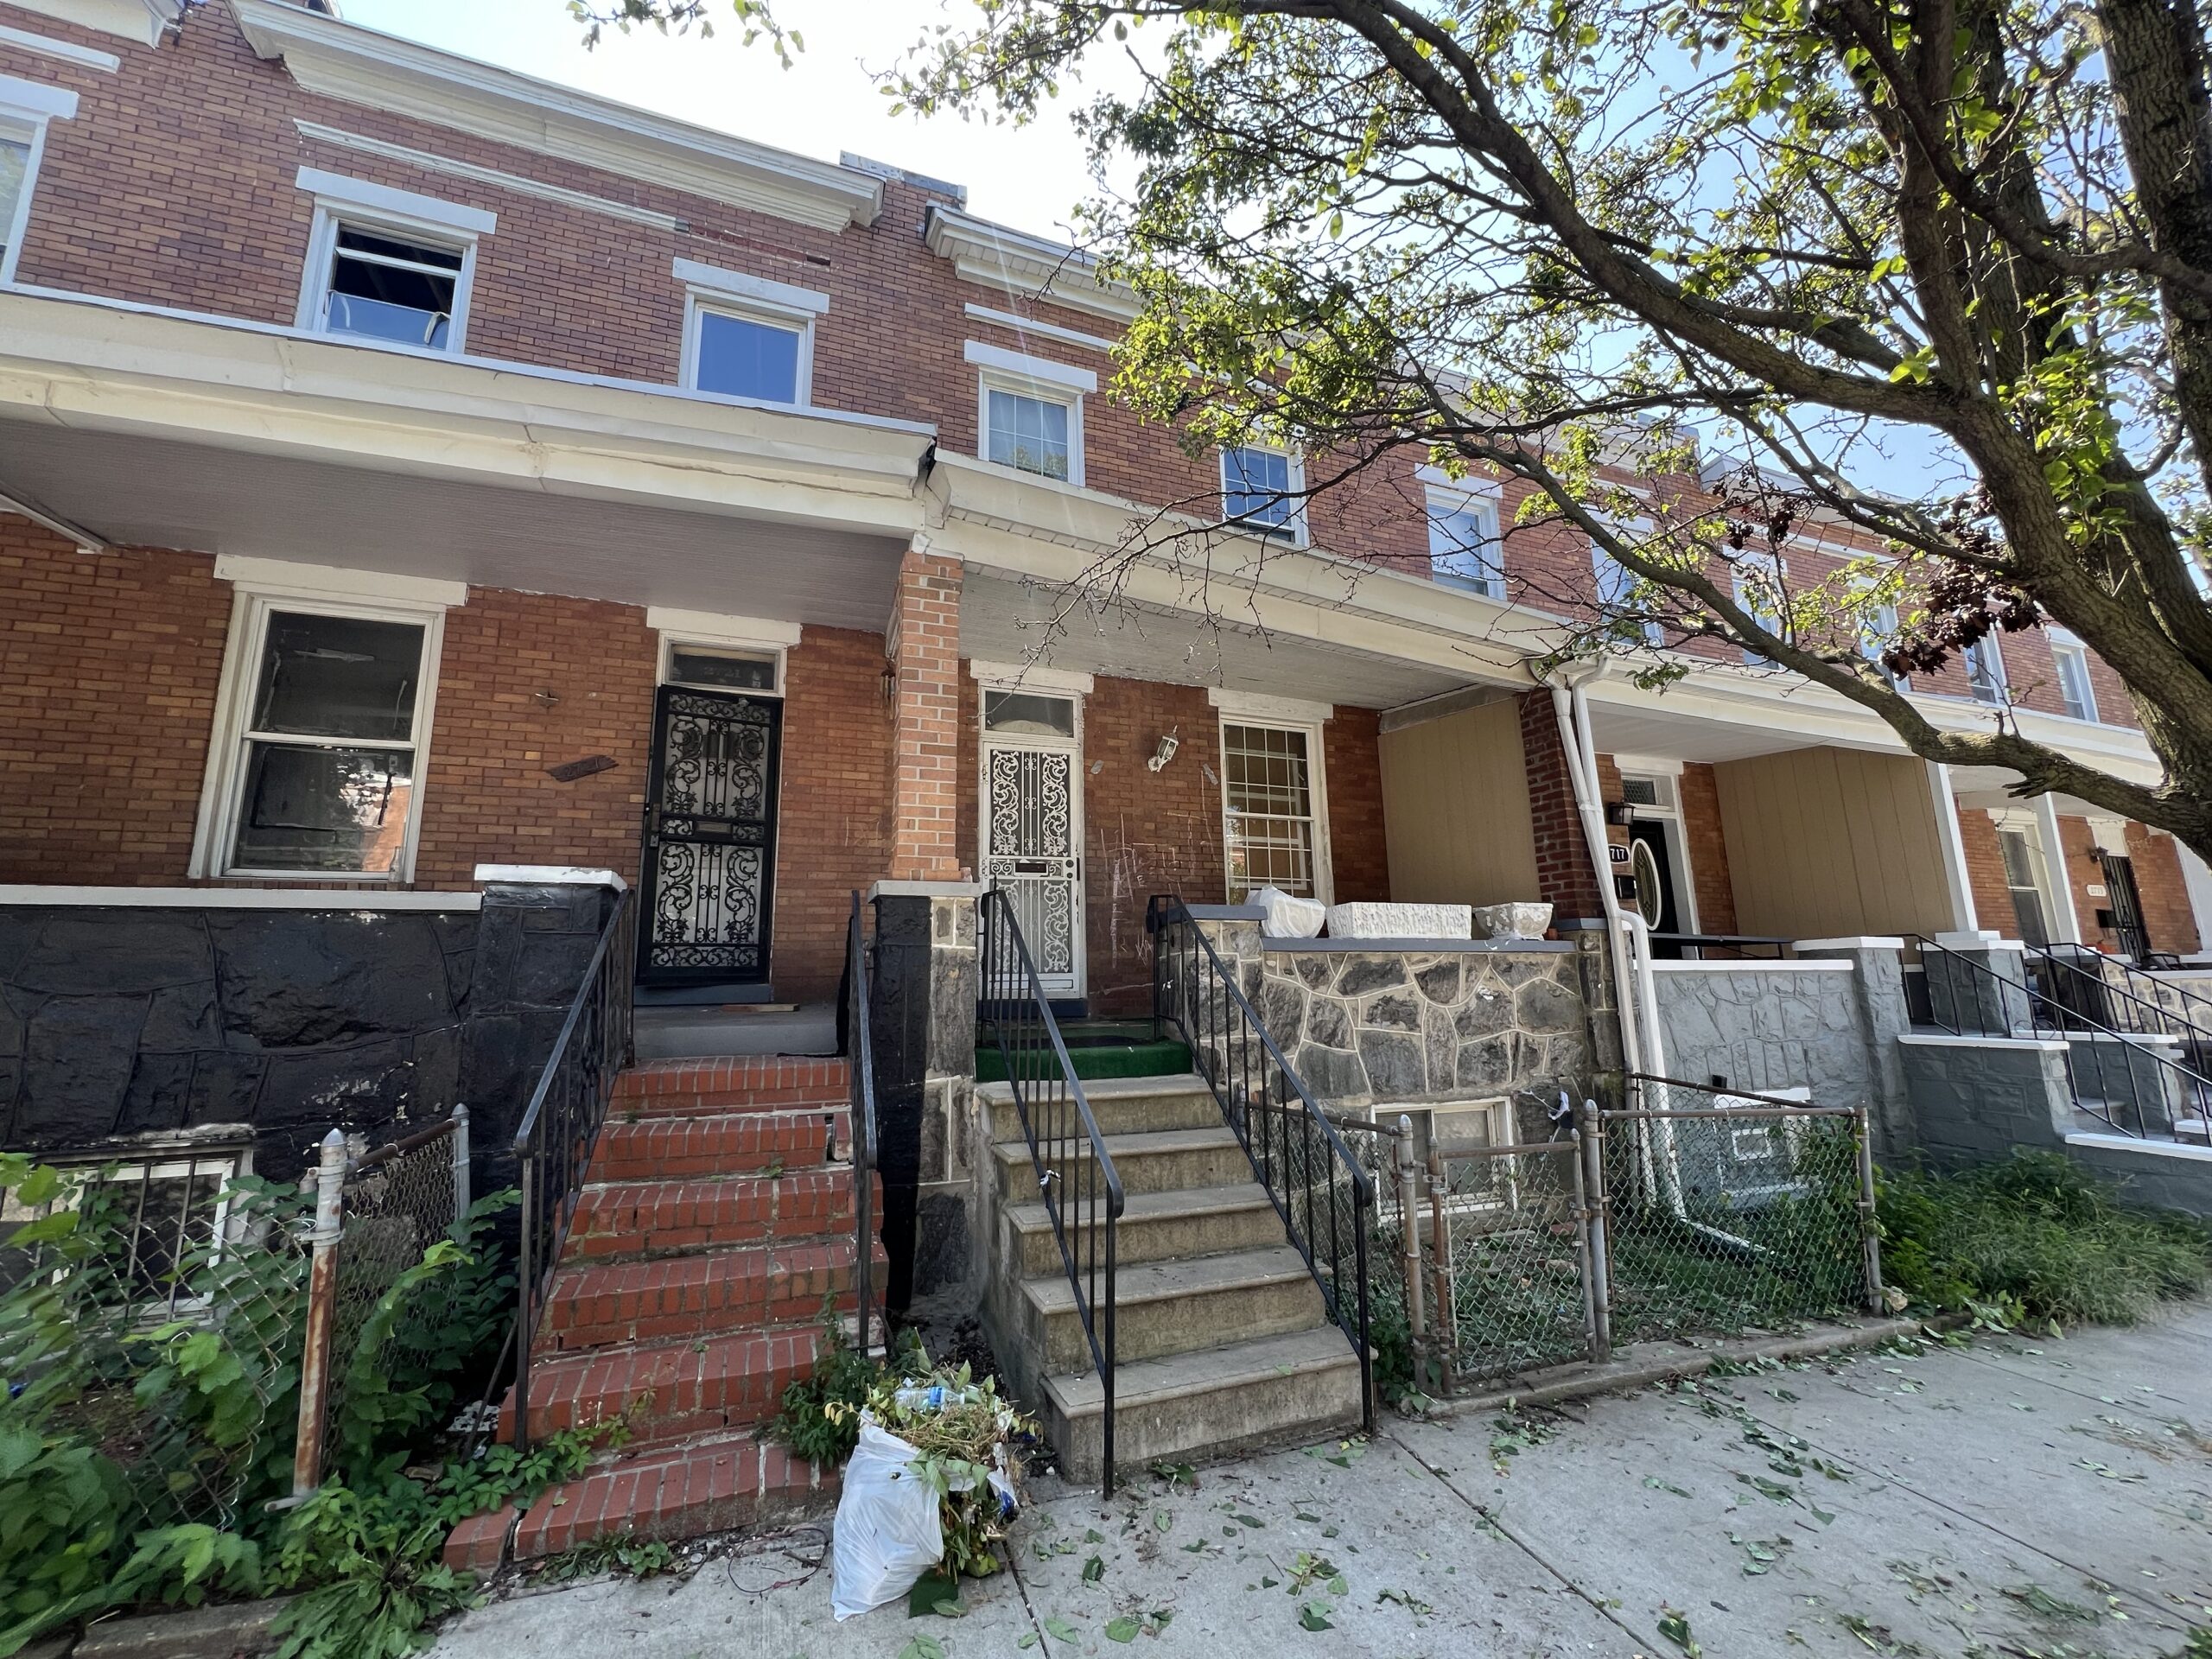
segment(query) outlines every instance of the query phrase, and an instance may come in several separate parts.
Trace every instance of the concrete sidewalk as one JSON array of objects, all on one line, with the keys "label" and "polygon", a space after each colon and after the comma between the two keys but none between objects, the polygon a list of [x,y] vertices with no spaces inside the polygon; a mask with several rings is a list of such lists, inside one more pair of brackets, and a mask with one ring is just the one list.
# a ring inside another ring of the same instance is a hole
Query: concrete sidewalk
[{"label": "concrete sidewalk", "polygon": [[512,1598],[463,1618],[436,1646],[443,1659],[582,1654],[598,1659],[931,1655],[931,1637],[947,1656],[1102,1654],[1429,1656],[1602,1655],[2072,1656],[2172,1655],[2212,1610],[2212,1307],[2194,1303],[2157,1326],[1837,1357],[1594,1401],[1562,1412],[1387,1425],[1374,1443],[1279,1453],[1199,1471],[1195,1491],[1155,1479],[1105,1505],[1094,1495],[1039,1496],[1014,1538],[1013,1573],[964,1586],[965,1618],[909,1620],[900,1606],[834,1625],[826,1562],[809,1577],[804,1547],[711,1561],[687,1582],[601,1582]]}]

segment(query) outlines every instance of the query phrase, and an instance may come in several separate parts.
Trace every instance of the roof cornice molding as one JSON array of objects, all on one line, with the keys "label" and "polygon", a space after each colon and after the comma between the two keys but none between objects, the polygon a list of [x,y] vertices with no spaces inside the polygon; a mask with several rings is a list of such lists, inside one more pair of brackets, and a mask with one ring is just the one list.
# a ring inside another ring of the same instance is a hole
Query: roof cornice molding
[{"label": "roof cornice molding", "polygon": [[931,252],[953,263],[957,276],[1001,292],[1033,299],[1126,323],[1139,315],[1143,306],[1135,292],[1121,283],[1102,283],[1097,278],[1097,261],[1070,246],[1001,226],[942,204],[931,204],[928,216],[925,241]]},{"label": "roof cornice molding", "polygon": [[250,46],[264,60],[281,60],[298,84],[308,90],[609,172],[830,231],[872,224],[880,211],[883,183],[869,175],[661,116],[346,23],[280,0],[229,0]]}]

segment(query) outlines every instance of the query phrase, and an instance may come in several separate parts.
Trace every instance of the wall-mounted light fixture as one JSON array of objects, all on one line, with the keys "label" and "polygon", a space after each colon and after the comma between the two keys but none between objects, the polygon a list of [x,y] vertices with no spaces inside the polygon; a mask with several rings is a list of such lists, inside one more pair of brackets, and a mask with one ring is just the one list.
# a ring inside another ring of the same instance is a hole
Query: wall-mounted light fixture
[{"label": "wall-mounted light fixture", "polygon": [[1156,773],[1161,772],[1173,759],[1179,746],[1179,727],[1160,739],[1154,754],[1147,761],[1147,770]]}]

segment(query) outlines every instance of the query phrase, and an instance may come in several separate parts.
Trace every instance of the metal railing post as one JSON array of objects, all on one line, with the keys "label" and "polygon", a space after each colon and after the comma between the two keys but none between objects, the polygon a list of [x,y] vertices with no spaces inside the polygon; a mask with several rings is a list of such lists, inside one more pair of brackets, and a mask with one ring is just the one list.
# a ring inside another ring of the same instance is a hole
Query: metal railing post
[{"label": "metal railing post", "polygon": [[1402,1251],[1405,1308],[1416,1383],[1425,1392],[1429,1383],[1428,1348],[1419,1224],[1419,1166],[1413,1121],[1408,1114],[1401,1114],[1394,1142],[1397,1195],[1401,1211]]},{"label": "metal railing post", "polygon": [[1440,1152],[1433,1143],[1426,1160],[1427,1195],[1428,1199],[1433,1306],[1436,1308],[1437,1350],[1440,1359],[1440,1375],[1449,1395],[1458,1375],[1458,1309],[1452,1295],[1452,1258],[1445,1197],[1448,1185]]},{"label": "metal railing post", "polygon": [[468,1111],[465,1103],[456,1103],[451,1113],[452,1164],[454,1199],[453,1236],[464,1243],[467,1238],[472,1179]]},{"label": "metal railing post", "polygon": [[1594,1100],[1585,1097],[1576,1110],[1584,1238],[1586,1242],[1592,1360],[1603,1363],[1611,1357],[1609,1233],[1609,1193],[1606,1183],[1602,1113]]},{"label": "metal railing post", "polygon": [[1862,1245],[1867,1306],[1870,1312],[1881,1313],[1885,1306],[1881,1273],[1879,1233],[1873,1163],[1866,1110],[1861,1107],[1853,1113]]},{"label": "metal railing post", "polygon": [[302,1358],[293,1489],[295,1500],[312,1496],[321,1484],[329,1382],[329,1363],[334,1320],[346,1149],[342,1134],[334,1127],[321,1142],[305,1334]]}]

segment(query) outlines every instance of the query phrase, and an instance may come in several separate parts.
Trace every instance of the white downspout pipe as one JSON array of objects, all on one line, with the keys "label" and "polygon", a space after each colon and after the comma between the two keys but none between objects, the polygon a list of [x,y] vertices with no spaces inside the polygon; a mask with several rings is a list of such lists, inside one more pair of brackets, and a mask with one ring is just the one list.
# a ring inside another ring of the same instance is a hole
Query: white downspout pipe
[{"label": "white downspout pipe", "polygon": [[[1555,718],[1587,850],[1595,871],[1617,987],[1623,1052],[1626,1070],[1631,1073],[1646,1071],[1640,1028],[1643,1019],[1640,992],[1635,982],[1633,953],[1626,940],[1626,922],[1616,896],[1592,758],[1586,757],[1584,746],[1587,721],[1583,690],[1588,673],[1567,684],[1550,684]],[[1640,1097],[1642,1085],[1630,1084],[1630,1090]]]}]

